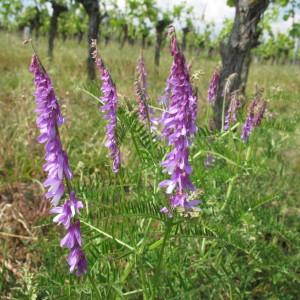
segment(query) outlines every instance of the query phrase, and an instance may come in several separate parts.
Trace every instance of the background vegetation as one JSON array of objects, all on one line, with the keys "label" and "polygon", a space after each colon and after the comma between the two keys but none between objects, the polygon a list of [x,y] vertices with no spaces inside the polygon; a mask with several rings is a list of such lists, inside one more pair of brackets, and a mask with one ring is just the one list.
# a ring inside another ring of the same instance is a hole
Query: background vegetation
[{"label": "background vegetation", "polygon": [[[116,39],[107,44],[102,38],[99,48],[117,86],[120,102],[118,130],[123,159],[123,168],[118,175],[112,174],[107,151],[103,146],[104,126],[102,115],[98,110],[99,82],[86,80],[85,64],[86,46],[71,38],[57,40],[53,60],[47,59],[47,38],[42,36],[35,42],[40,56],[53,81],[66,121],[62,129],[62,137],[74,173],[77,195],[84,201],[85,209],[81,215],[84,243],[89,265],[89,273],[81,279],[69,274],[65,261],[65,251],[59,247],[60,234],[47,212],[43,198],[43,148],[36,143],[37,132],[35,122],[32,76],[28,71],[32,51],[29,45],[23,45],[21,35],[4,30],[0,34],[0,122],[0,200],[0,294],[3,299],[297,299],[300,293],[299,232],[299,176],[300,114],[299,110],[300,88],[299,66],[286,63],[252,62],[244,105],[240,111],[237,125],[230,132],[222,133],[209,129],[213,111],[206,103],[206,93],[210,77],[221,57],[216,53],[208,56],[207,51],[198,51],[192,47],[186,50],[187,60],[192,63],[192,70],[199,93],[198,131],[191,150],[192,178],[202,202],[199,210],[187,215],[179,211],[170,220],[158,211],[168,200],[157,184],[166,177],[161,171],[160,163],[167,149],[163,141],[153,139],[136,117],[136,103],[133,86],[136,61],[140,52],[140,43],[126,43],[122,49]],[[256,84],[264,88],[264,97],[268,102],[268,111],[262,125],[256,129],[246,145],[240,140],[240,132],[249,101],[253,96]],[[164,89],[171,62],[167,47],[163,48],[159,70],[154,66],[154,52],[152,47],[146,47],[144,51],[149,77],[149,92],[151,103],[155,106]],[[207,168],[204,163],[208,155],[214,156],[214,163]]]}]

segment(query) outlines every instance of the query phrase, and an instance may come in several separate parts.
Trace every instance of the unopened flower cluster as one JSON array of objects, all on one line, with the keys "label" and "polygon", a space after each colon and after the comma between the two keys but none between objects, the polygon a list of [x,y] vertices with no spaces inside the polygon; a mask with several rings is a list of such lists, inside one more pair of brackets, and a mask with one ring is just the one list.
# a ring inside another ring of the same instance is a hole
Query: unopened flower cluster
[{"label": "unopened flower cluster", "polygon": [[247,118],[243,126],[241,137],[244,142],[248,142],[249,138],[250,135],[254,128],[259,126],[263,118],[266,108],[266,102],[262,99],[261,98],[261,93],[262,92],[258,91],[257,92],[254,99],[249,106]]},{"label": "unopened flower cluster", "polygon": [[239,107],[240,109],[241,104],[239,98],[239,90],[235,91],[231,94],[230,104],[225,118],[224,130],[228,130],[231,125],[237,121],[237,111]]},{"label": "unopened flower cluster", "polygon": [[220,74],[219,70],[215,70],[210,81],[208,91],[208,101],[210,104],[214,104],[216,100],[217,96],[218,89],[219,85],[220,78]]},{"label": "unopened flower cluster", "polygon": [[141,55],[138,60],[137,66],[136,69],[137,78],[135,82],[136,96],[138,101],[139,109],[139,117],[142,122],[146,122],[144,121],[150,122],[150,120],[148,104],[149,97],[147,91],[147,74],[143,55]]},{"label": "unopened flower cluster", "polygon": [[135,81],[135,91],[139,109],[139,118],[143,123],[147,123],[150,128],[151,132],[156,132],[158,124],[157,120],[154,116],[153,110],[149,106],[149,96],[147,90],[148,85],[147,82],[147,74],[144,57],[142,53],[138,60],[136,68],[136,77],[137,77]]}]

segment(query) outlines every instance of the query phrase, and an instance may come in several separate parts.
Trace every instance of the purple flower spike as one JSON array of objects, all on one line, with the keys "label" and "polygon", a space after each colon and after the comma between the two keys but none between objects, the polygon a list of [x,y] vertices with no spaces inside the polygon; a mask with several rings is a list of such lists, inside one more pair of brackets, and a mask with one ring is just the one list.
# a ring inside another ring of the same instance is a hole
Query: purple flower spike
[{"label": "purple flower spike", "polygon": [[242,134],[241,135],[241,139],[245,142],[243,143],[247,143],[250,135],[253,129],[254,125],[254,115],[251,108],[254,105],[251,105],[250,108],[247,118],[243,126]]},{"label": "purple flower spike", "polygon": [[63,149],[58,131],[58,127],[63,124],[64,119],[63,119],[58,102],[56,98],[52,84],[50,79],[38,60],[37,56],[34,55],[31,62],[30,71],[34,74],[36,91],[35,90],[37,120],[36,122],[41,134],[38,138],[38,142],[45,144],[45,158],[46,162],[43,167],[44,171],[48,173],[47,178],[44,183],[44,186],[48,188],[48,192],[46,194],[46,198],[50,199],[53,206],[59,205],[58,204],[65,191],[64,182],[64,176],[69,180],[72,178],[72,173],[70,169],[67,156]]},{"label": "purple flower spike", "polygon": [[75,215],[79,213],[79,210],[83,208],[83,206],[82,202],[77,199],[73,190],[70,194],[70,198],[61,206],[52,208],[50,212],[58,215],[54,217],[53,221],[59,224],[63,224],[66,229],[68,229],[70,225],[71,220]]},{"label": "purple flower spike", "polygon": [[247,143],[249,139],[249,137],[254,128],[260,125],[266,109],[266,103],[265,101],[261,99],[261,91],[257,91],[256,95],[249,107],[248,114],[247,118],[243,126],[242,134],[241,135],[241,139],[245,142],[243,143]]},{"label": "purple flower spike", "polygon": [[[71,252],[67,259],[72,273],[77,268],[77,275],[84,274],[87,270],[87,264],[84,254],[81,249],[82,240],[80,234],[80,222],[75,220],[75,216],[83,206],[82,202],[77,199],[73,191],[70,192],[71,186],[72,173],[69,164],[67,155],[63,150],[58,129],[63,123],[63,118],[61,114],[59,104],[56,98],[51,81],[35,54],[31,60],[30,71],[34,74],[36,91],[35,90],[37,121],[37,125],[40,131],[40,135],[37,142],[45,144],[45,158],[46,162],[43,166],[44,171],[47,172],[47,178],[44,182],[44,186],[48,188],[46,198],[50,199],[54,207],[49,211],[58,215],[54,217],[54,222],[61,224],[67,229],[67,233],[61,242],[61,246],[69,248]],[[69,199],[61,206],[57,206],[60,200],[63,196],[65,192],[65,187],[64,180],[66,180],[69,193]]]},{"label": "purple flower spike", "polygon": [[60,247],[65,247],[71,249],[78,245],[79,247],[82,244],[80,232],[80,221],[78,220],[69,226],[66,236],[62,239],[60,245],[62,246]]},{"label": "purple flower spike", "polygon": [[257,111],[254,117],[254,126],[257,127],[260,125],[265,113],[266,109],[266,103],[265,101],[261,101],[258,106]]},{"label": "purple flower spike", "polygon": [[73,190],[70,194],[70,199],[66,201],[64,205],[60,207],[56,207],[51,210],[52,213],[57,213],[58,215],[54,218],[54,222],[64,225],[67,230],[67,233],[60,243],[61,247],[65,247],[71,250],[67,258],[67,261],[70,267],[70,272],[74,272],[76,269],[76,275],[79,276],[87,272],[87,262],[84,253],[81,248],[82,244],[80,229],[80,221],[76,220],[71,223],[72,218],[76,215],[83,206],[82,202],[77,199]]},{"label": "purple flower spike", "polygon": [[116,88],[113,82],[109,72],[105,66],[102,59],[97,55],[96,40],[92,40],[92,46],[96,49],[93,55],[97,67],[101,75],[102,85],[101,90],[103,94],[100,100],[105,104],[101,107],[101,111],[105,113],[104,117],[108,122],[106,129],[106,139],[105,146],[110,149],[110,154],[113,160],[113,164],[112,169],[115,173],[119,171],[121,162],[120,155],[120,151],[118,147],[116,138],[117,118],[117,112],[118,98]]},{"label": "purple flower spike", "polygon": [[67,258],[67,261],[70,267],[70,272],[74,272],[76,269],[76,275],[79,276],[87,272],[87,263],[86,258],[84,252],[79,248],[81,247],[74,247],[70,252],[70,253]]},{"label": "purple flower spike", "polygon": [[220,78],[220,74],[218,70],[215,70],[210,81],[208,92],[208,101],[210,104],[214,104],[217,96],[217,93],[219,85]]},{"label": "purple flower spike", "polygon": [[228,109],[227,114],[225,118],[224,130],[226,131],[229,129],[230,125],[237,121],[237,117],[236,114],[239,107],[240,109],[241,104],[239,98],[239,96],[238,91],[236,91],[231,94],[231,99],[230,104]]},{"label": "purple flower spike", "polygon": [[[165,172],[171,175],[171,179],[162,181],[159,186],[166,188],[166,193],[171,194],[170,203],[173,208],[179,206],[186,208],[190,208],[187,191],[194,191],[194,186],[190,180],[190,176],[192,169],[188,161],[189,153],[189,147],[191,144],[191,137],[196,133],[197,99],[193,92],[191,84],[187,65],[183,54],[178,47],[174,29],[174,27],[170,27],[171,45],[170,50],[173,57],[173,62],[170,75],[168,81],[168,88],[170,92],[170,101],[168,109],[162,116],[161,122],[164,126],[162,134],[167,140],[169,145],[174,148],[167,154],[166,158],[162,163]],[[199,203],[195,201],[191,204]]]}]

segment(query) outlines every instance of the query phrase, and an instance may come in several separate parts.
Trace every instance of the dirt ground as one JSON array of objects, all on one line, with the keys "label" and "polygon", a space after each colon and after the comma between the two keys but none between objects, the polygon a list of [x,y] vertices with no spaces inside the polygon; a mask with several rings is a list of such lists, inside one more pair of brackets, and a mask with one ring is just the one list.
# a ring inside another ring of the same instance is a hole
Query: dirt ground
[{"label": "dirt ground", "polygon": [[[42,226],[38,226],[38,221],[48,214],[48,203],[43,197],[41,187],[37,184],[31,184],[20,183],[0,186],[0,271],[4,274],[18,278],[22,277],[22,271],[25,267],[31,269],[38,265],[40,260],[39,255],[36,251],[32,252],[32,248],[34,244],[43,230]],[[9,272],[3,272],[5,270]]]}]

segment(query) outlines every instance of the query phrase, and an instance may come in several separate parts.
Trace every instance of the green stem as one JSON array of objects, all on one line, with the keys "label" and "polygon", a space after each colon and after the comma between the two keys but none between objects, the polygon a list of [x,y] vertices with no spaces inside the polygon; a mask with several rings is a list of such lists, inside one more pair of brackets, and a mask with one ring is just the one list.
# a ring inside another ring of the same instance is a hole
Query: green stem
[{"label": "green stem", "polygon": [[209,128],[209,122],[210,108],[210,104],[207,104],[206,117],[207,128],[208,126]]},{"label": "green stem", "polygon": [[88,278],[90,281],[93,287],[97,294],[98,299],[102,299],[101,293],[93,279],[92,275],[88,272],[87,277],[88,275]]},{"label": "green stem", "polygon": [[168,220],[166,222],[166,228],[165,230],[163,242],[160,250],[157,267],[156,270],[156,279],[158,279],[163,265],[163,261],[164,253],[166,245],[166,243],[169,237],[173,226],[172,221]]},{"label": "green stem", "polygon": [[221,132],[224,132],[224,128],[225,116],[225,108],[226,96],[226,92],[223,98],[222,111],[222,121],[221,128]]},{"label": "green stem", "polygon": [[[70,195],[72,191],[72,187],[71,182],[68,178],[65,172],[63,170],[63,173],[65,180],[68,192],[69,196]],[[61,141],[59,129],[57,124],[55,124],[55,129],[59,140]]]},{"label": "green stem", "polygon": [[110,239],[115,241],[117,243],[123,246],[133,252],[137,251],[136,250],[135,248],[122,241],[107,233],[92,225],[82,220],[81,219],[81,223],[87,226],[96,231],[102,235]]}]

